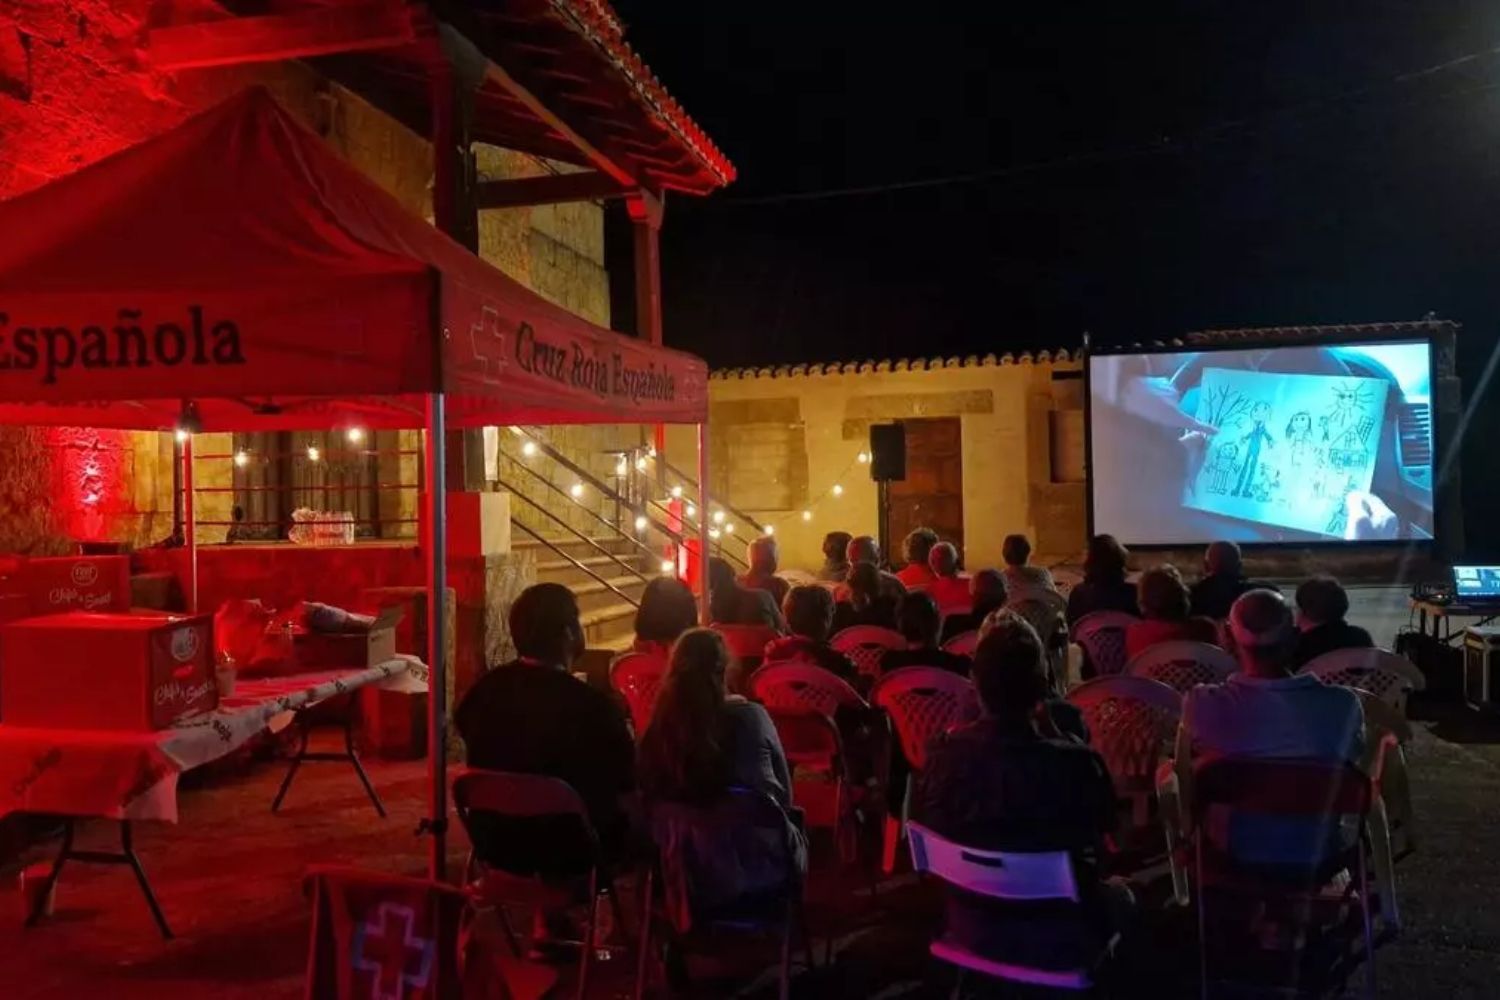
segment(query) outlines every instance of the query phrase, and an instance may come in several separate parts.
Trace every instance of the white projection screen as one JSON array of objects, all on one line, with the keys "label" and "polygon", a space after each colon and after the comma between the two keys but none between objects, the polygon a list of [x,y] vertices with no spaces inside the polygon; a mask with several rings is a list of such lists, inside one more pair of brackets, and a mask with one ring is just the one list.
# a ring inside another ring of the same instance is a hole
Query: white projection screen
[{"label": "white projection screen", "polygon": [[1087,361],[1091,530],[1114,535],[1128,545],[1194,545],[1225,538],[1244,544],[1362,543],[1430,540],[1434,534],[1431,344],[1425,339],[1316,345],[1187,349],[1092,354]]}]

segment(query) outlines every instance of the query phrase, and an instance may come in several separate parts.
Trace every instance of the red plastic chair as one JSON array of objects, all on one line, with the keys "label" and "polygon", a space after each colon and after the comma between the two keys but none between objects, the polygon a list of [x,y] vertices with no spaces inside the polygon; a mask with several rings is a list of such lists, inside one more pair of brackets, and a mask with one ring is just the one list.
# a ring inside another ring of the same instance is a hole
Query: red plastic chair
[{"label": "red plastic chair", "polygon": [[882,627],[861,625],[847,628],[832,637],[829,644],[832,648],[848,657],[862,676],[874,678],[879,676],[881,659],[886,651],[908,648],[907,640],[900,633]]},{"label": "red plastic chair", "polygon": [[932,738],[954,726],[979,717],[979,703],[976,690],[969,680],[952,672],[932,667],[908,667],[893,672],[881,678],[872,691],[871,701],[890,715],[904,754],[912,769],[904,795],[901,817],[887,816],[885,826],[881,868],[888,874],[894,869],[896,853],[908,813],[916,773],[925,766],[927,748]]},{"label": "red plastic chair", "polygon": [[979,633],[977,629],[961,633],[951,639],[943,645],[944,651],[973,658],[979,642]]},{"label": "red plastic chair", "polygon": [[750,677],[751,697],[769,709],[814,712],[831,719],[840,706],[866,707],[866,703],[846,681],[821,667],[796,661],[766,663]]},{"label": "red plastic chair", "polygon": [[1101,611],[1085,615],[1072,625],[1071,639],[1083,649],[1085,657],[1097,676],[1111,676],[1124,672],[1127,660],[1125,638],[1127,628],[1139,619],[1123,612]]},{"label": "red plastic chair", "polygon": [[742,625],[716,624],[710,627],[723,638],[731,655],[737,659],[747,671],[761,665],[767,645],[779,637],[778,632],[766,625]]},{"label": "red plastic chair", "polygon": [[651,719],[655,701],[669,666],[666,659],[656,654],[634,652],[621,655],[612,661],[609,672],[610,684],[626,701],[636,735],[643,734]]},{"label": "red plastic chair", "polygon": [[1183,694],[1201,684],[1223,684],[1239,667],[1232,656],[1218,647],[1188,640],[1174,640],[1149,647],[1130,660],[1126,667],[1127,675],[1156,680]]}]

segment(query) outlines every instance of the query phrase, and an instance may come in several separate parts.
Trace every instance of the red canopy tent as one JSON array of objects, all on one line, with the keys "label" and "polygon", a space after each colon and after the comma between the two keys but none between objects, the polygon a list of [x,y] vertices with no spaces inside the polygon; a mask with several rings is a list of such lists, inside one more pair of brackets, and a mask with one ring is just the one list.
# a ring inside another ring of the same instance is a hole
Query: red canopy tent
[{"label": "red canopy tent", "polygon": [[[282,110],[263,89],[252,89],[172,130],[0,207],[0,423],[148,429],[233,430],[425,426],[431,594],[444,592],[444,426],[569,423],[705,423],[707,371],[701,360],[601,329],[543,300],[405,209]],[[430,644],[432,820],[445,819],[445,673],[441,640]],[[430,598],[430,637],[443,637],[443,601]],[[441,871],[442,826],[434,838],[434,873]]]}]

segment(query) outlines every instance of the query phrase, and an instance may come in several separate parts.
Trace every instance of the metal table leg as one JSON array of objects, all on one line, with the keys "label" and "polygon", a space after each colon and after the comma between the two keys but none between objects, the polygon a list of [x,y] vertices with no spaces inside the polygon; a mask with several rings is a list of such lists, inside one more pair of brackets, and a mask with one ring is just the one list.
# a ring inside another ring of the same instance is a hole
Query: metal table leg
[{"label": "metal table leg", "polygon": [[47,901],[54,891],[65,863],[70,860],[84,863],[118,865],[123,864],[130,866],[157,926],[164,938],[172,939],[174,935],[162,911],[139,858],[134,849],[132,823],[128,820],[120,821],[121,847],[119,852],[75,850],[74,845],[76,820],[69,818],[65,823],[63,842],[43,889],[38,894],[25,923],[26,927],[33,927],[42,919]]},{"label": "metal table leg", "polygon": [[308,751],[311,727],[304,710],[298,710],[295,723],[300,729],[299,748],[291,763],[271,806],[272,812],[278,812],[295,776],[303,762],[347,761],[351,764],[365,791],[380,818],[387,818],[387,813],[364,768],[354,747],[352,707],[344,713],[342,721],[344,748],[343,752]]}]

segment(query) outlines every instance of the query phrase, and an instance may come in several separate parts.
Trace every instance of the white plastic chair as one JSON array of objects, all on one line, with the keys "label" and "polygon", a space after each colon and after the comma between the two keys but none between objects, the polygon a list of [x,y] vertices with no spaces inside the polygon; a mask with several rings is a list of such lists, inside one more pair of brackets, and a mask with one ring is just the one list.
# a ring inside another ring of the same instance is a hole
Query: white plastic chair
[{"label": "white plastic chair", "polygon": [[1040,604],[1055,615],[1065,617],[1067,612],[1067,600],[1055,590],[1047,587],[1033,586],[1018,589],[1007,594],[1006,607],[1020,611],[1023,604]]},{"label": "white plastic chair", "polygon": [[907,649],[908,643],[904,636],[893,630],[877,626],[860,625],[847,628],[832,637],[829,644],[833,649],[845,655],[853,663],[860,676],[879,677],[881,659],[887,650]]},{"label": "white plastic chair", "polygon": [[943,650],[950,653],[972,657],[977,649],[979,638],[979,631],[976,629],[958,634],[942,646]]},{"label": "white plastic chair", "polygon": [[1126,672],[1129,676],[1143,677],[1162,682],[1182,694],[1201,684],[1219,684],[1227,680],[1238,668],[1233,656],[1218,647],[1188,640],[1175,640],[1154,645],[1138,654],[1127,663]]},{"label": "white plastic chair", "polygon": [[1155,829],[1153,816],[1160,762],[1170,754],[1182,711],[1183,695],[1162,682],[1143,677],[1118,676],[1091,679],[1069,692],[1065,699],[1079,709],[1088,730],[1090,745],[1105,759],[1118,799],[1131,803],[1131,833]]},{"label": "white plastic chair", "polygon": [[900,669],[882,677],[871,692],[871,702],[889,713],[904,755],[911,766],[904,795],[901,818],[887,817],[883,838],[882,869],[888,874],[894,869],[896,853],[909,806],[916,773],[925,768],[927,748],[931,740],[954,725],[973,720],[979,716],[979,703],[976,689],[967,678],[941,668],[916,666]]},{"label": "white plastic chair", "polygon": [[1139,619],[1124,612],[1098,611],[1084,616],[1072,625],[1070,638],[1083,649],[1088,662],[1093,668],[1097,676],[1108,676],[1123,673],[1126,663],[1125,633],[1128,627]]},{"label": "white plastic chair", "polygon": [[[1032,901],[1053,900],[1080,903],[1080,892],[1072,860],[1067,852],[1018,853],[980,850],[959,845],[940,836],[917,822],[909,822],[906,826],[915,871],[932,874],[953,887],[972,894],[1008,901]],[[931,956],[958,967],[961,976],[970,971],[1002,980],[1064,990],[1091,990],[1094,970],[1107,957],[1119,936],[1115,934],[1104,942],[1090,966],[1066,969],[1049,969],[994,960],[962,946],[945,936],[931,942]]]},{"label": "white plastic chair", "polygon": [[1315,658],[1304,666],[1300,672],[1318,676],[1324,683],[1348,687],[1367,692],[1405,714],[1407,700],[1411,691],[1425,689],[1425,676],[1405,657],[1379,648],[1351,648],[1332,651]]}]

